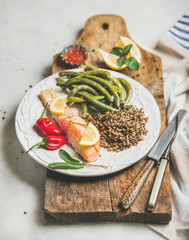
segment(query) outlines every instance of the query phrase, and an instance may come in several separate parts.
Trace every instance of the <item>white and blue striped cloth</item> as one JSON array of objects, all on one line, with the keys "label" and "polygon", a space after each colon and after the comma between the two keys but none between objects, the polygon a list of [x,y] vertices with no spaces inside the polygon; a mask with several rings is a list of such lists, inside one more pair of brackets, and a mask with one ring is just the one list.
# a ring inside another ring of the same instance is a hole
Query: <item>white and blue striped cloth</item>
[{"label": "white and blue striped cloth", "polygon": [[188,72],[189,56],[189,14],[185,14],[165,33],[160,38],[157,44],[155,51],[162,59],[164,74],[164,92],[166,107],[167,119],[169,123],[176,112],[181,109],[185,108],[188,112],[181,124],[177,137],[173,143],[170,153],[171,159],[171,181],[173,217],[171,222],[166,225],[150,225],[150,227],[168,239],[189,239],[189,180],[188,176],[189,170],[189,103],[189,76]]},{"label": "white and blue striped cloth", "polygon": [[189,50],[189,14],[186,14],[180,18],[175,25],[171,28],[170,29],[168,33],[169,37],[173,39],[178,45],[186,50]]}]

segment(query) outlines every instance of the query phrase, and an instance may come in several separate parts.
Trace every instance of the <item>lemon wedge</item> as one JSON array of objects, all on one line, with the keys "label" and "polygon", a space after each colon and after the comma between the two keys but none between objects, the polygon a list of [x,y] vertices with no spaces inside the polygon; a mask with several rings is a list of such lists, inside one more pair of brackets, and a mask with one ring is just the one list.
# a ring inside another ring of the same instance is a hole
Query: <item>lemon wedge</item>
[{"label": "lemon wedge", "polygon": [[92,123],[88,123],[90,124],[88,125],[86,130],[79,144],[85,146],[91,146],[95,144],[96,144],[100,137],[100,135],[98,130]]},{"label": "lemon wedge", "polygon": [[113,54],[106,52],[100,49],[98,51],[101,53],[104,60],[104,61],[108,67],[114,70],[121,70],[127,67],[127,65],[125,64],[121,67],[119,68],[117,64],[117,59],[120,57]]},{"label": "lemon wedge", "polygon": [[63,96],[56,97],[56,98],[52,100],[50,104],[49,109],[51,112],[52,113],[56,115],[62,115],[64,114],[64,110],[66,105],[67,97],[67,95],[63,95]]},{"label": "lemon wedge", "polygon": [[122,37],[122,35],[116,45],[116,47],[124,48],[126,45],[131,44],[133,45],[130,51],[130,52],[127,56],[127,58],[133,57],[139,62],[137,63],[141,63],[141,53],[139,49],[135,43],[130,39],[126,37]]}]

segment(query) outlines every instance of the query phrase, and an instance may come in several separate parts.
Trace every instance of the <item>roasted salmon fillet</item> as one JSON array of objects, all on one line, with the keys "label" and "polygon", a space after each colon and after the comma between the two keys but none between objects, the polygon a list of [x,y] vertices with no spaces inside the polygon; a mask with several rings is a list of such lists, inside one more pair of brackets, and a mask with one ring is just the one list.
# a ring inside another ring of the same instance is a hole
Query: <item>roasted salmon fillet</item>
[{"label": "roasted salmon fillet", "polygon": [[[77,153],[81,155],[83,159],[84,159],[88,162],[96,161],[99,157],[100,148],[100,141],[98,141],[95,145],[91,146],[83,146],[79,144],[86,130],[87,126],[87,125],[86,121],[79,116],[75,115],[71,108],[67,105],[64,110],[64,115],[62,116],[56,115],[54,114],[53,116],[60,127],[65,134],[66,134],[68,142],[69,142]],[[40,97],[44,105],[53,100],[57,95],[56,91],[51,88],[46,90],[42,90],[40,94]]]}]

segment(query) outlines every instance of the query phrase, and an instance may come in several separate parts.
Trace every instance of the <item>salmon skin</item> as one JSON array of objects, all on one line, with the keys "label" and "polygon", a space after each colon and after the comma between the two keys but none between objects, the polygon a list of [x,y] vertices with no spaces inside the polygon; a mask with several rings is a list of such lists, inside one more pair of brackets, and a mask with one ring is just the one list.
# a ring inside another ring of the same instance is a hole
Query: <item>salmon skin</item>
[{"label": "salmon skin", "polygon": [[[72,146],[76,152],[82,156],[82,158],[88,162],[96,161],[99,157],[100,148],[100,141],[98,141],[95,145],[91,146],[83,146],[79,144],[86,130],[87,126],[87,125],[86,121],[79,116],[75,115],[71,108],[68,106],[66,106],[64,111],[64,115],[63,116],[59,116],[54,114],[53,115],[55,119],[64,133],[66,134],[68,141]],[[42,90],[40,94],[40,97],[44,105],[53,100],[57,95],[56,91],[51,88],[46,90]]]}]

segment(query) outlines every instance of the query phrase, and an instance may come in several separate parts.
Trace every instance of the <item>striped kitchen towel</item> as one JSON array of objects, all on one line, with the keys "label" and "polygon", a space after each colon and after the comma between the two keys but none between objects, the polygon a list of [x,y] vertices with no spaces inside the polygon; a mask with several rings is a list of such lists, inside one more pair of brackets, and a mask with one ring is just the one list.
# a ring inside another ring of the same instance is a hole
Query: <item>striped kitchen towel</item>
[{"label": "striped kitchen towel", "polygon": [[158,42],[158,47],[162,49],[163,48],[167,51],[171,52],[172,54],[173,52],[175,53],[181,57],[188,57],[189,55],[189,14],[185,14],[171,27],[167,33],[162,36]]},{"label": "striped kitchen towel", "polygon": [[189,50],[189,14],[182,16],[177,22],[169,31],[167,34],[175,41],[176,41],[178,45],[187,50]]},{"label": "striped kitchen towel", "polygon": [[171,147],[170,155],[171,161],[171,179],[172,201],[172,221],[166,225],[147,225],[151,228],[168,239],[175,240],[189,240],[189,14],[185,14],[160,38],[154,52],[160,56],[162,60],[164,72],[163,76],[164,82],[164,91],[167,119],[169,123],[174,115],[179,109],[183,109],[187,110],[187,114],[183,120],[179,128],[179,131],[176,138]]}]

